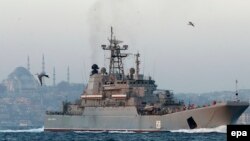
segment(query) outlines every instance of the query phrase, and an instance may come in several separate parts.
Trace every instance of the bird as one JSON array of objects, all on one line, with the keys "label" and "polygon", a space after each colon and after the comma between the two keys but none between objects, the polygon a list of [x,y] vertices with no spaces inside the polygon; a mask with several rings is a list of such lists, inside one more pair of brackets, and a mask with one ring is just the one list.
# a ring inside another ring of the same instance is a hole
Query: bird
[{"label": "bird", "polygon": [[194,22],[193,24],[190,20],[188,23],[188,25],[195,27]]},{"label": "bird", "polygon": [[37,75],[41,85],[42,87],[43,82],[42,81],[42,77],[46,77],[49,78],[49,75],[46,74],[42,72],[43,73],[38,74],[37,72],[36,76]]}]

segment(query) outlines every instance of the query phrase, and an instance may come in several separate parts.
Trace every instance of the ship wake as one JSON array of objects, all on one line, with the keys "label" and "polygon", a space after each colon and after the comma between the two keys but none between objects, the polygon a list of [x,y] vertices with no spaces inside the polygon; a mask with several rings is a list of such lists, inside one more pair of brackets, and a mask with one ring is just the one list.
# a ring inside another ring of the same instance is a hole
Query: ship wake
[{"label": "ship wake", "polygon": [[189,133],[210,133],[214,132],[219,133],[226,133],[227,127],[226,129],[226,125],[224,125],[214,128],[206,128],[192,129],[184,129],[174,130],[170,130],[170,132],[174,132]]},{"label": "ship wake", "polygon": [[34,133],[44,132],[44,127],[40,127],[42,128],[36,128],[28,129],[14,130],[10,129],[4,130],[0,130],[0,132],[5,133],[16,133],[29,132],[36,132]]}]

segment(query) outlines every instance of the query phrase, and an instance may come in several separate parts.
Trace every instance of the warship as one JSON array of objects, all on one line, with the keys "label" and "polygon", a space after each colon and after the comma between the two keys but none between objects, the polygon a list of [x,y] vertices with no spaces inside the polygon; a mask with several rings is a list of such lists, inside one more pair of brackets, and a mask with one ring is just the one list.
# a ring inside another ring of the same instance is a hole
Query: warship
[{"label": "warship", "polygon": [[135,57],[135,68],[130,68],[129,73],[125,74],[123,60],[130,55],[129,53],[123,53],[128,49],[128,45],[121,45],[122,41],[116,39],[116,38],[113,34],[113,30],[111,26],[111,34],[108,45],[101,45],[102,49],[110,52],[109,63],[109,68],[108,72],[104,67],[99,70],[98,64],[92,64],[92,69],[87,86],[79,98],[76,102],[63,102],[62,107],[62,111],[46,111],[44,127],[44,131],[127,131],[142,132],[165,131],[182,129],[211,128],[223,125],[234,124],[240,116],[247,108],[249,106],[249,102],[240,101],[239,99],[229,101],[219,102],[215,101],[210,105],[200,107],[189,104],[190,105],[185,105],[183,101],[177,100],[174,96],[173,92],[169,90],[158,90],[155,82],[151,77],[147,77],[140,73],[140,66],[139,53],[133,54]]}]

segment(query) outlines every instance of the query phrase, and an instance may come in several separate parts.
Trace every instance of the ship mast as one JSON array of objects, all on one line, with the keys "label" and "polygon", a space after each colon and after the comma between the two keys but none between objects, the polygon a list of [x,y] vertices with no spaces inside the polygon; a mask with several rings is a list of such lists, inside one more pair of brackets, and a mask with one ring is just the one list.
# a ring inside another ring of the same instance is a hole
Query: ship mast
[{"label": "ship mast", "polygon": [[119,44],[123,42],[121,41],[116,39],[114,35],[113,37],[113,29],[111,26],[111,36],[109,40],[109,44],[108,46],[104,45],[102,45],[103,50],[109,50],[111,52],[110,55],[109,74],[110,75],[115,74],[119,74],[116,76],[120,76],[116,79],[122,79],[124,76],[124,68],[122,60],[123,58],[127,57],[128,54],[124,53],[121,53],[121,51],[126,50],[128,49],[128,45],[126,45],[120,46]]},{"label": "ship mast", "polygon": [[136,60],[136,62],[135,60],[136,66],[136,79],[139,79],[139,67],[140,61],[139,60],[140,54],[138,53],[134,55],[136,56]]}]

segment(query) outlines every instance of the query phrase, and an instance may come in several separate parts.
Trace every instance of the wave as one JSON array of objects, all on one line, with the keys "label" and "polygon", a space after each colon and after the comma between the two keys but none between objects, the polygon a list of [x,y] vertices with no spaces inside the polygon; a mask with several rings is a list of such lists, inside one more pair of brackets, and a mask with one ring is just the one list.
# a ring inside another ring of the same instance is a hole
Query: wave
[{"label": "wave", "polygon": [[4,130],[0,130],[0,132],[5,133],[9,133],[7,132],[12,133],[26,132],[43,132],[44,131],[44,127],[40,127],[42,128],[36,128],[28,129],[14,130],[10,129]]},{"label": "wave", "polygon": [[[213,132],[220,133],[226,133],[227,128],[226,125],[223,125],[218,127],[212,128],[207,128],[191,129],[186,129],[170,130],[170,132],[176,133],[174,132],[187,133],[215,133]],[[120,131],[112,130],[114,131],[110,130],[112,131],[75,131],[73,132],[80,133],[112,133],[110,134],[115,133],[119,134],[123,133],[127,133],[131,134],[132,133],[137,133],[133,131]],[[142,133],[151,133],[149,132],[139,132]]]},{"label": "wave", "polygon": [[74,131],[72,132],[79,133],[105,133],[107,131]]},{"label": "wave", "polygon": [[175,132],[190,133],[210,133],[214,132],[221,133],[226,133],[227,127],[226,129],[226,125],[224,125],[214,128],[206,128],[192,129],[184,129],[174,130],[170,130],[170,132]]},{"label": "wave", "polygon": [[108,133],[135,133],[137,132],[131,131],[108,131]]}]

